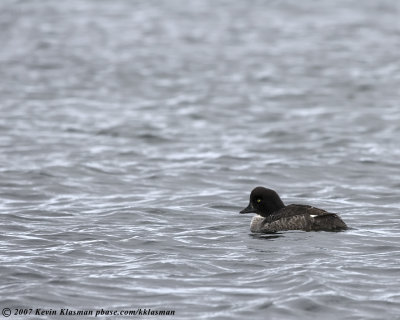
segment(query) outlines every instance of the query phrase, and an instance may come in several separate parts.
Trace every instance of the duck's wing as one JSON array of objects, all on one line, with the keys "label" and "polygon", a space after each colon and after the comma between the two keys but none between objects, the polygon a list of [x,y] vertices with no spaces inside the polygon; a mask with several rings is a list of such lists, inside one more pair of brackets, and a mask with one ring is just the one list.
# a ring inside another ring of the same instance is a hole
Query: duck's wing
[{"label": "duck's wing", "polygon": [[344,230],[348,228],[347,226],[338,214],[325,211],[325,210],[309,206],[305,210],[306,213],[309,214],[312,219],[312,229],[316,231],[321,230],[329,231],[333,231]]},{"label": "duck's wing", "polygon": [[314,217],[313,222],[313,230],[319,231],[317,230],[334,231],[344,230],[348,229],[348,228],[344,221],[336,214],[327,212],[326,214]]},{"label": "duck's wing", "polygon": [[318,208],[309,205],[305,205],[293,204],[292,205],[288,205],[286,208],[295,215],[302,214],[308,214],[311,216],[322,216],[330,213],[322,209]]},{"label": "duck's wing", "polygon": [[[264,223],[268,225],[268,227],[281,227],[286,226],[286,229],[299,229],[308,231],[311,230],[317,231],[321,230],[330,231],[347,230],[347,226],[337,214],[328,212],[322,209],[321,209],[307,205],[302,205],[292,204],[281,209],[274,214],[264,219]],[[264,226],[266,229],[267,225]]]},{"label": "duck's wing", "polygon": [[273,214],[265,218],[267,222],[271,223],[271,222],[284,218],[288,218],[296,216],[304,216],[308,215],[312,217],[325,215],[330,213],[324,210],[307,205],[290,204],[292,205],[290,205],[286,206]]}]

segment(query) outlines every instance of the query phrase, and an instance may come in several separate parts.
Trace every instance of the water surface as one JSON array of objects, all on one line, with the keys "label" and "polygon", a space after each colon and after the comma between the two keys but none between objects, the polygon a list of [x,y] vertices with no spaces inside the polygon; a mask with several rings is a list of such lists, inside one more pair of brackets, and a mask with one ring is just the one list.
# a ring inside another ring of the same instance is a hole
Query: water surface
[{"label": "water surface", "polygon": [[[154,1],[5,1],[0,2],[0,73],[0,262],[0,308],[50,308],[130,310],[134,309],[175,310],[174,319],[338,319],[400,319],[399,210],[400,65],[398,51],[400,45],[399,4],[393,1],[350,1],[320,2],[310,1]],[[311,204],[339,214],[352,229],[341,233],[291,231],[270,235],[254,235],[249,232],[250,216],[237,213],[247,205],[250,190],[259,184],[277,190],[285,203]],[[31,317],[13,315],[10,319],[26,319]],[[54,319],[59,317],[41,315],[39,319]],[[128,317],[108,316],[110,320]]]}]

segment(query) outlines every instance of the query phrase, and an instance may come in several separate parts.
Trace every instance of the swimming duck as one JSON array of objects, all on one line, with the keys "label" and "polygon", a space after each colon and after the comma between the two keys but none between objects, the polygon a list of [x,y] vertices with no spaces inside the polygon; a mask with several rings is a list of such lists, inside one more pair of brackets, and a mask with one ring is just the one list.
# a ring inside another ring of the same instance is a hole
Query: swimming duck
[{"label": "swimming duck", "polygon": [[240,212],[241,214],[248,213],[255,213],[259,214],[252,218],[250,229],[252,233],[270,233],[288,230],[321,231],[337,231],[346,230],[348,227],[337,214],[328,212],[324,210],[307,205],[292,204],[286,206],[282,201],[278,194],[274,190],[262,187],[255,187],[250,194],[250,202],[248,206]]}]

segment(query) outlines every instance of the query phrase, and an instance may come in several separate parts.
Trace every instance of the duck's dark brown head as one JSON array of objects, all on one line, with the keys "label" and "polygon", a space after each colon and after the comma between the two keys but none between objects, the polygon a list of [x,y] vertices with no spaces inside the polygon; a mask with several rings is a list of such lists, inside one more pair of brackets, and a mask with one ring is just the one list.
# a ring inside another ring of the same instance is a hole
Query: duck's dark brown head
[{"label": "duck's dark brown head", "polygon": [[274,190],[261,187],[257,187],[252,190],[250,197],[250,201],[248,206],[240,212],[241,214],[248,213],[256,213],[264,217],[267,217],[285,206],[279,196]]}]

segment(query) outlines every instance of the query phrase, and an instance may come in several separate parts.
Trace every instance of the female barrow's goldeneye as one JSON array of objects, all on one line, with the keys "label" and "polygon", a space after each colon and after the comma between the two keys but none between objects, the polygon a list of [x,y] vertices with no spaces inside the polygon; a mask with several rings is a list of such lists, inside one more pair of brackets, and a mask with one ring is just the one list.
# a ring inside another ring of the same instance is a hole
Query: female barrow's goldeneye
[{"label": "female barrow's goldeneye", "polygon": [[346,230],[348,227],[337,214],[328,212],[324,210],[307,205],[303,205],[293,204],[285,206],[277,193],[273,190],[262,187],[257,187],[250,193],[250,202],[247,208],[243,209],[240,213],[257,213],[258,215],[252,218],[250,229],[252,233],[271,233],[280,231],[291,230],[318,231],[337,231]]}]

